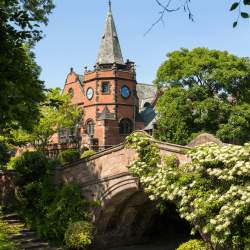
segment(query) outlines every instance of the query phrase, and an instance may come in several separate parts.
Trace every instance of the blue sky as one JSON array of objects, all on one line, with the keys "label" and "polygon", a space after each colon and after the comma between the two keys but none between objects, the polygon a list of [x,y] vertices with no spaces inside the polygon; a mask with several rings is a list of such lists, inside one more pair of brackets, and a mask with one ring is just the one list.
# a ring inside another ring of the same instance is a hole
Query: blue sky
[{"label": "blue sky", "polygon": [[[186,14],[182,11],[177,13],[167,15],[165,19],[165,25],[160,24],[153,29],[147,36],[143,36],[145,32],[158,17],[159,7],[156,5],[155,0],[112,0],[112,7],[124,59],[128,58],[136,62],[137,68],[137,82],[151,83],[155,79],[156,71],[165,58],[166,53],[183,47],[191,49],[195,47],[207,47],[211,49],[227,50],[231,53],[241,56],[250,56],[250,20],[240,20],[239,26],[235,29],[232,28],[232,23],[236,19],[237,13],[233,13],[228,11],[233,1],[219,0],[192,0],[191,8],[196,22],[189,21]],[[55,0],[56,7],[53,13],[50,17],[50,21],[48,26],[44,28],[45,38],[39,42],[35,49],[37,63],[42,67],[41,79],[45,81],[46,88],[59,87],[63,88],[66,76],[72,66],[77,73],[81,74],[85,64],[90,70],[95,63],[104,27],[104,23],[107,12],[108,0]]]}]

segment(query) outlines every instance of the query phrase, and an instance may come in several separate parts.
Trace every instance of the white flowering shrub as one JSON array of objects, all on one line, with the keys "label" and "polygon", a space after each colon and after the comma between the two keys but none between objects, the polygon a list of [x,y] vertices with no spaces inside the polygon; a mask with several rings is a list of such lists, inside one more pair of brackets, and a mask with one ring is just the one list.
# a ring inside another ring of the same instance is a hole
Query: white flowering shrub
[{"label": "white flowering shrub", "polygon": [[151,200],[162,201],[173,201],[176,205],[181,218],[185,218],[193,227],[192,233],[198,231],[203,239],[211,249],[240,250],[250,250],[250,143],[243,146],[228,145],[220,146],[212,143],[201,146],[191,150],[187,154],[192,158],[192,163],[180,166],[178,166],[176,156],[172,156],[161,159],[159,149],[142,133],[130,135],[127,139],[129,147],[133,148],[138,152],[139,160],[135,161],[130,167],[130,171],[139,178],[142,185]]}]

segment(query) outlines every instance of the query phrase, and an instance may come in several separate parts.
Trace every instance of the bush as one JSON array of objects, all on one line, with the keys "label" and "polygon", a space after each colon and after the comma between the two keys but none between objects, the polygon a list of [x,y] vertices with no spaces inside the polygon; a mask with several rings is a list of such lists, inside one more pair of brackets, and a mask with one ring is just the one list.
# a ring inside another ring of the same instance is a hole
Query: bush
[{"label": "bush", "polygon": [[26,223],[36,231],[40,237],[60,242],[62,241],[66,230],[69,224],[81,220],[89,220],[89,212],[90,203],[83,198],[81,194],[81,188],[77,185],[72,185],[72,184],[61,187],[55,187],[52,180],[49,178],[44,178],[43,182],[33,182],[25,185],[19,193],[18,201],[19,201],[18,213],[25,218]]},{"label": "bush", "polygon": [[60,160],[61,164],[68,164],[79,159],[80,158],[80,154],[78,150],[74,149],[69,149],[65,150],[59,153],[58,158]]},{"label": "bush", "polygon": [[85,200],[82,196],[81,192],[81,188],[77,185],[69,184],[71,185],[64,186],[58,190],[54,199],[47,207],[46,220],[46,224],[48,228],[48,232],[45,233],[48,235],[43,235],[48,238],[62,240],[64,236],[65,231],[70,223],[78,221],[82,219],[87,219],[89,215],[88,210],[89,206],[89,202]]},{"label": "bush", "polygon": [[57,158],[53,159],[49,159],[49,167],[50,169],[54,169],[62,166],[62,165],[61,161]]},{"label": "bush", "polygon": [[207,250],[207,249],[204,242],[200,240],[191,240],[187,242],[180,245],[177,249],[178,250]]},{"label": "bush", "polygon": [[65,240],[66,246],[70,249],[80,249],[84,250],[89,248],[88,247],[91,245],[93,238],[93,228],[91,224],[87,222],[83,221],[80,221],[70,224],[65,234]]},{"label": "bush", "polygon": [[37,231],[38,235],[44,238],[59,242],[63,241],[65,232],[69,225],[70,224],[82,220],[89,220],[89,209],[91,204],[82,197],[82,192],[80,186],[72,184],[59,187],[54,184],[53,172],[51,170],[56,166],[58,166],[58,161],[50,160],[43,154],[39,152],[25,152],[24,154],[18,157],[13,157],[9,163],[9,168],[16,170],[16,183],[19,187],[16,196],[18,203],[18,207],[16,212],[22,216],[27,224],[32,228]]},{"label": "bush", "polygon": [[7,169],[12,169],[16,171],[15,180],[16,184],[19,186],[23,186],[27,184],[35,181],[39,181],[44,177],[47,172],[49,168],[49,163],[48,159],[43,153],[39,152],[25,152],[20,156],[16,157],[12,157],[8,164],[7,165]]},{"label": "bush", "polygon": [[83,159],[91,156],[95,154],[96,152],[92,150],[88,150],[82,153],[84,154],[81,155],[81,159]]},{"label": "bush", "polygon": [[1,140],[1,136],[0,138],[0,167],[3,168],[3,167],[9,160],[11,156],[11,147],[3,141]]}]

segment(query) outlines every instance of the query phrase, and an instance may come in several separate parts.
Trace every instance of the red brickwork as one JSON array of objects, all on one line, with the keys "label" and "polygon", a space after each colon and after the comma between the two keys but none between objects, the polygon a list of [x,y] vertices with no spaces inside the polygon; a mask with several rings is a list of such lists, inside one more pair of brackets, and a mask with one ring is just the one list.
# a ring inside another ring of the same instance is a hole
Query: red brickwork
[{"label": "red brickwork", "polygon": [[[134,122],[139,109],[139,101],[136,92],[136,84],[135,75],[127,64],[124,69],[114,69],[111,67],[107,69],[96,69],[93,71],[86,71],[83,76],[82,83],[79,77],[72,68],[66,79],[66,82],[62,93],[68,93],[72,95],[72,99],[71,100],[72,104],[82,106],[84,113],[81,125],[81,139],[82,137],[81,145],[85,147],[90,147],[90,137],[87,133],[87,123],[92,120],[94,124],[94,133],[92,137],[98,141],[98,146],[101,148],[105,148],[116,145],[124,141],[125,135],[121,135],[119,131],[119,122],[123,119],[129,119],[133,125],[133,129],[143,129],[144,125],[143,121]],[[130,94],[128,98],[121,97],[121,87],[126,86],[130,89]],[[103,92],[103,83],[109,83],[109,91],[106,93]],[[93,97],[88,99],[87,92],[89,88],[93,88]],[[106,108],[112,117],[103,117],[101,114],[105,112]],[[58,136],[54,135],[52,141],[57,144],[58,141]]]}]

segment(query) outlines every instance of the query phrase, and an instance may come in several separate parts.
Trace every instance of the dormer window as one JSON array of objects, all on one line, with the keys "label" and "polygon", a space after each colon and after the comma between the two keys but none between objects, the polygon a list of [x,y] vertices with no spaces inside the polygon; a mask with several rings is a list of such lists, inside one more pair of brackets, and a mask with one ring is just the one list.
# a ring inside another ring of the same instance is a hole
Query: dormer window
[{"label": "dormer window", "polygon": [[110,92],[110,83],[108,82],[103,82],[102,85],[102,94],[109,94]]}]

